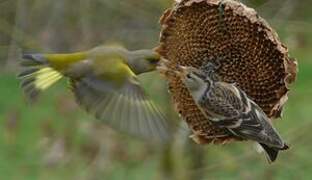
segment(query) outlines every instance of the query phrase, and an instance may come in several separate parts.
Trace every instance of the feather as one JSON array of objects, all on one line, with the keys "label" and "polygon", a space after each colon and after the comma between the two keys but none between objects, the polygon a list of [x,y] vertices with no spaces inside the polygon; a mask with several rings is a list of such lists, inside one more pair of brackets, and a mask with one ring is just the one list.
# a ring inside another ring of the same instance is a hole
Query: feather
[{"label": "feather", "polygon": [[[270,160],[274,161],[276,158],[279,150],[283,150],[288,148],[276,130],[271,124],[270,120],[259,106],[246,95],[246,93],[234,84],[232,84],[213,79],[211,74],[207,76],[198,75],[198,73],[205,74],[207,75],[207,72],[201,72],[197,70],[193,70],[194,68],[183,67],[182,70],[183,70],[179,76],[183,78],[182,80],[188,88],[192,96],[199,108],[208,120],[212,121],[212,124],[228,132],[237,137],[244,139],[253,140],[261,144],[267,153]],[[210,71],[208,66],[208,70],[211,73],[216,73],[210,69]],[[209,86],[205,84],[209,82]]]},{"label": "feather", "polygon": [[21,61],[21,65],[24,69],[21,73],[16,76],[20,79],[21,79],[21,86],[27,98],[31,101],[35,101],[40,92],[48,88],[59,80],[63,77],[62,74],[47,66],[47,62],[41,54],[27,54],[23,55],[23,60]]},{"label": "feather", "polygon": [[118,88],[113,84],[107,81],[103,81],[95,76],[90,75],[78,80],[72,81],[72,89],[80,105],[99,120],[105,122],[114,128],[133,135],[152,139],[163,142],[167,142],[171,137],[168,122],[164,116],[145,94],[143,90],[139,85],[137,80],[135,79],[128,80],[124,85]]},{"label": "feather", "polygon": [[266,154],[267,158],[269,162],[274,162],[276,159],[278,155],[279,150],[277,149],[272,148],[266,145],[267,144],[260,143],[261,146],[264,150]]}]

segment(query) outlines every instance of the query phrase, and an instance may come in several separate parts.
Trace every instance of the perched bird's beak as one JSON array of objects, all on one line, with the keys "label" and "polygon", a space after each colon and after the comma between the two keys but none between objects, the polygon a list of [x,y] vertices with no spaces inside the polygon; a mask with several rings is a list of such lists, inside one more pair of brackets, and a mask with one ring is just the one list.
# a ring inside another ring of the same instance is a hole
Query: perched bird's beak
[{"label": "perched bird's beak", "polygon": [[166,74],[171,71],[168,67],[166,63],[164,62],[162,61],[164,60],[160,61],[159,61],[157,66],[156,69],[161,73]]},{"label": "perched bird's beak", "polygon": [[185,77],[188,73],[188,67],[183,66],[181,65],[177,65],[174,67],[173,68],[169,61],[165,59],[161,59],[161,60],[158,64],[157,69],[160,73],[164,74],[177,76],[181,78],[181,79],[185,78]]},{"label": "perched bird's beak", "polygon": [[175,76],[175,72],[174,71],[171,67],[170,63],[167,59],[161,58],[161,59],[158,63],[158,64],[156,68],[160,73],[165,75],[168,76]]},{"label": "perched bird's beak", "polygon": [[177,70],[174,71],[176,75],[182,79],[184,79],[188,73],[187,67],[183,66],[177,66]]}]

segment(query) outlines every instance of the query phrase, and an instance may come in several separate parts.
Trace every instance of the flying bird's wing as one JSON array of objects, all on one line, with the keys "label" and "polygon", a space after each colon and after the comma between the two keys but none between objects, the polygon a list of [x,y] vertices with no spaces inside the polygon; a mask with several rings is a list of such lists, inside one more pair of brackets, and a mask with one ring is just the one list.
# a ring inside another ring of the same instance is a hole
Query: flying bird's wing
[{"label": "flying bird's wing", "polygon": [[144,91],[140,86],[136,78],[132,77],[124,82],[122,86],[117,88],[111,82],[103,80],[97,76],[89,75],[77,80],[71,80],[72,90],[73,91],[79,104],[91,114],[92,114],[98,119],[117,129],[133,135],[147,138],[163,142],[167,142],[171,137],[168,121],[166,119],[156,106],[146,95]]}]

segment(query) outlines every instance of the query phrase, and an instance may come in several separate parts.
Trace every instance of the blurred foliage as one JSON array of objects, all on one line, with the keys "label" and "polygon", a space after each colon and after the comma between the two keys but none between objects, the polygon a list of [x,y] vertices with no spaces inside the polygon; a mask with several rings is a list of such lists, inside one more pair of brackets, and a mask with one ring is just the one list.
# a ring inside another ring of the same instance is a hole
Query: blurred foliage
[{"label": "blurred foliage", "polygon": [[[290,144],[292,149],[282,153],[276,163],[268,165],[263,155],[256,153],[251,142],[233,143],[223,146],[208,145],[204,146],[196,145],[186,137],[186,129],[179,133],[175,141],[168,147],[162,147],[118,133],[96,121],[77,107],[71,94],[66,89],[66,82],[61,83],[44,93],[38,103],[32,105],[25,103],[16,77],[17,63],[21,52],[65,52],[91,48],[102,43],[121,43],[130,49],[151,48],[157,45],[160,27],[158,20],[163,11],[172,4],[171,0],[126,0],[122,1],[100,0],[0,0],[0,83],[0,132],[0,179],[24,180],[43,179],[133,179],[137,180],[156,179],[301,179],[312,179],[312,159],[310,154],[312,150],[310,130],[312,126],[311,118],[312,114],[312,50],[312,13],[310,9],[311,0],[244,0],[246,4],[257,9],[261,16],[265,17],[280,35],[282,41],[288,45],[291,55],[299,60],[300,71],[297,80],[290,93],[283,119],[276,121],[277,128]],[[146,89],[155,101],[175,120],[176,115],[172,110],[164,81],[155,73],[149,73],[141,77]]]}]

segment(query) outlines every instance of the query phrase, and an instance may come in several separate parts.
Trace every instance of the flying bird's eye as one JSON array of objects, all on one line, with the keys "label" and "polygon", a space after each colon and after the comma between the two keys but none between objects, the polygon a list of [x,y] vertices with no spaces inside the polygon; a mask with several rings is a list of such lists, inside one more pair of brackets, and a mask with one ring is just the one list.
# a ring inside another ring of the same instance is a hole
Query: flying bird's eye
[{"label": "flying bird's eye", "polygon": [[148,62],[152,64],[157,64],[159,62],[159,58],[155,58],[151,57],[146,59],[149,61]]}]

